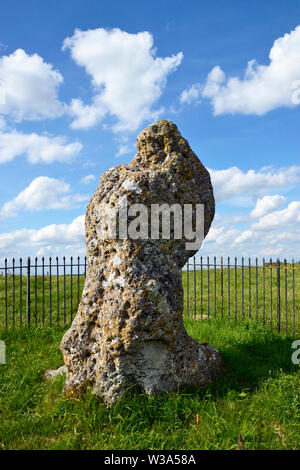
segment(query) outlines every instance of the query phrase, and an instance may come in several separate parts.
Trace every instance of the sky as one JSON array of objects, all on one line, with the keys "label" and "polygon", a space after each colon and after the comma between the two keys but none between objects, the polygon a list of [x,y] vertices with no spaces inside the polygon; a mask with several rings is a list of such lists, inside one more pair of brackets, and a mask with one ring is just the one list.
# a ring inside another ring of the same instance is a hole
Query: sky
[{"label": "sky", "polygon": [[84,217],[87,204],[97,187],[102,173],[113,166],[130,163],[136,152],[136,136],[144,128],[158,119],[172,120],[210,173],[216,201],[216,215],[208,235],[199,253],[204,256],[225,256],[300,259],[300,162],[299,155],[300,133],[300,0],[255,0],[250,2],[243,0],[110,0],[62,0],[54,2],[49,0],[0,0],[0,260],[31,256],[85,256]]}]

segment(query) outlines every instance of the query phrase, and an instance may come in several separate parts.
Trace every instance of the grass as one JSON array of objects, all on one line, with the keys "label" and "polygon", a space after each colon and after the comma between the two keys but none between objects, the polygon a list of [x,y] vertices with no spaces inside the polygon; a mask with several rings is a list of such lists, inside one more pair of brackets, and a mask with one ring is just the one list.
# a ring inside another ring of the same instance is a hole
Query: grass
[{"label": "grass", "polygon": [[[45,274],[44,278],[40,275],[32,276],[30,280],[30,304],[31,322],[36,326],[50,326],[55,323],[66,324],[75,317],[79,301],[80,301],[85,279],[83,275],[74,274],[71,279],[70,275],[65,276],[53,274],[51,277]],[[4,276],[0,276],[0,327],[24,326],[27,322],[27,277],[18,275],[8,275],[6,282]]]},{"label": "grass", "polygon": [[128,393],[118,402],[110,408],[106,407],[100,399],[92,395],[88,388],[82,400],[67,399],[62,395],[63,376],[48,382],[42,378],[46,369],[60,367],[62,360],[59,345],[65,328],[58,326],[1,330],[0,339],[5,341],[7,349],[7,365],[0,365],[0,449],[135,449],[158,450],[233,449],[237,446],[238,433],[242,435],[246,449],[299,449],[300,421],[300,381],[299,366],[292,364],[291,359],[293,338],[284,334],[280,335],[263,327],[261,323],[251,320],[237,323],[229,319],[218,318],[200,321],[186,319],[186,327],[190,335],[202,342],[210,342],[222,352],[226,365],[226,375],[213,383],[206,389],[186,389],[156,396]]},{"label": "grass", "polygon": [[182,270],[182,280],[184,292],[184,315],[191,317],[203,315],[213,317],[218,316],[225,317],[229,316],[238,320],[243,320],[249,318],[254,318],[259,320],[264,324],[272,329],[277,329],[278,323],[278,291],[280,295],[280,331],[300,335],[300,268],[297,264],[293,270],[291,265],[287,263],[286,269],[281,264],[280,275],[280,289],[277,288],[277,267],[266,267],[264,271],[260,265],[258,268],[245,266],[243,270],[239,267],[235,270],[232,266],[229,270],[225,263],[222,273],[221,269],[214,269],[213,264],[209,270],[203,268],[202,272],[197,265],[190,264],[189,272]]},{"label": "grass", "polygon": [[[198,265],[195,270],[191,264],[189,272],[182,270],[182,280],[184,292],[184,316],[204,315],[226,317],[230,316],[240,321],[252,317],[256,318],[271,328],[276,329],[278,321],[277,314],[277,271],[275,267],[265,269],[245,266],[243,272],[241,267],[228,269],[225,263],[223,273],[220,269],[200,270]],[[36,325],[44,325],[48,326],[54,323],[66,324],[75,316],[84,284],[84,276],[77,273],[77,267],[75,264],[73,276],[68,275],[64,276],[58,275],[54,265],[51,279],[48,274],[44,277],[32,274],[30,282],[30,302],[31,322]],[[10,273],[5,281],[5,276],[0,276],[0,328],[7,324],[7,327],[23,325],[27,322],[27,277],[17,275],[13,277]],[[282,332],[300,335],[300,268],[297,264],[294,271],[291,265],[287,265],[287,269],[282,268],[280,272],[280,327]],[[7,300],[4,299],[7,290]]]}]

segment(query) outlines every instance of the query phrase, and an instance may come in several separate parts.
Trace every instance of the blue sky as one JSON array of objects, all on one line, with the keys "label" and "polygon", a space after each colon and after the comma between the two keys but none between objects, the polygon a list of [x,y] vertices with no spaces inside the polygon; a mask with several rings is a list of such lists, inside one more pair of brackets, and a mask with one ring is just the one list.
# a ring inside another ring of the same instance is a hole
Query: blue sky
[{"label": "blue sky", "polygon": [[86,206],[103,172],[112,166],[128,163],[134,157],[136,135],[151,122],[161,118],[173,120],[211,174],[217,203],[215,220],[201,251],[203,255],[284,257],[299,259],[300,215],[300,164],[299,160],[300,74],[300,1],[262,1],[227,0],[219,1],[185,0],[93,1],[62,0],[58,2],[32,0],[25,2],[11,0],[0,3],[0,258],[18,256],[81,255],[85,253],[83,220]]}]

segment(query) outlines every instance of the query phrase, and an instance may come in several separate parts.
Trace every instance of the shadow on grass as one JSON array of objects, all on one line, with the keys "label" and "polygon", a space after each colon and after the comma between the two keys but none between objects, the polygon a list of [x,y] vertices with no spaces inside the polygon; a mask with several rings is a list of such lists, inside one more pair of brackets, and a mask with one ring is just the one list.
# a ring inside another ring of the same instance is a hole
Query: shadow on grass
[{"label": "shadow on grass", "polygon": [[[299,366],[292,363],[291,357],[294,350],[291,347],[294,337],[280,335],[262,328],[259,324],[242,324],[215,322],[210,321],[210,323],[196,323],[197,329],[193,335],[198,342],[201,337],[203,342],[208,342],[218,348],[223,356],[225,364],[225,371],[223,376],[214,380],[207,388],[191,387],[180,388],[180,393],[191,395],[201,398],[208,393],[217,398],[224,396],[231,390],[238,392],[246,390],[250,392],[254,390],[265,380],[276,375],[281,372],[293,374],[299,372]],[[59,347],[58,340],[62,337],[66,327],[36,329],[29,327],[13,331],[3,333],[0,339],[18,340],[18,345],[22,340],[26,341],[40,339],[45,344],[57,343],[57,348]],[[132,389],[123,396],[128,398],[144,394]],[[165,393],[156,395],[157,399],[161,395],[165,397]],[[32,344],[32,349],[36,349],[36,344]]]},{"label": "shadow on grass", "polygon": [[226,395],[230,389],[238,392],[246,389],[251,392],[265,380],[276,375],[280,372],[289,373],[296,373],[300,367],[293,364],[291,358],[293,351],[291,347],[294,337],[285,337],[273,334],[263,339],[254,339],[248,342],[234,345],[221,349],[225,364],[225,371],[223,376],[213,381],[206,390],[193,389],[193,392],[201,395],[209,390],[212,394],[220,397]]},{"label": "shadow on grass", "polygon": [[252,339],[248,338],[236,343],[232,345],[226,345],[222,348],[219,348],[223,356],[225,364],[225,370],[224,375],[214,380],[209,386],[201,388],[192,386],[186,386],[172,392],[162,392],[151,397],[147,396],[144,392],[131,387],[125,392],[120,400],[113,404],[113,408],[117,408],[122,409],[123,405],[130,402],[134,408],[133,403],[139,403],[146,402],[150,399],[157,405],[160,403],[165,403],[165,399],[169,397],[170,403],[175,403],[180,396],[183,400],[190,397],[201,400],[205,397],[210,396],[213,400],[219,398],[225,397],[229,392],[234,391],[238,393],[246,391],[249,393],[253,392],[266,380],[277,377],[279,373],[293,374],[298,372],[299,366],[293,364],[291,360],[292,350],[291,345],[295,338],[286,336],[281,336],[271,332],[266,332],[265,336]]}]

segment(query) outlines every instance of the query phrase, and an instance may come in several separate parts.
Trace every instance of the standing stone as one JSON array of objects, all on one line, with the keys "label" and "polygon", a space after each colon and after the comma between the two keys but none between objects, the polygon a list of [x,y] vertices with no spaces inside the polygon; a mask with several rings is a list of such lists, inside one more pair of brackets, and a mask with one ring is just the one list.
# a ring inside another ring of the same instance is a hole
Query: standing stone
[{"label": "standing stone", "polygon": [[[67,371],[64,394],[71,397],[80,395],[86,384],[91,384],[93,392],[104,399],[106,403],[112,403],[127,389],[133,386],[150,394],[171,390],[184,385],[204,386],[222,372],[223,364],[221,353],[207,343],[199,344],[187,334],[183,324],[183,292],[180,271],[187,261],[196,251],[186,250],[186,239],[136,239],[104,238],[103,234],[113,226],[113,219],[108,218],[127,200],[128,208],[137,202],[150,208],[152,204],[194,204],[204,204],[205,212],[204,233],[207,234],[214,216],[215,205],[212,186],[208,172],[172,122],[162,120],[151,125],[139,134],[137,141],[138,152],[130,164],[117,166],[102,174],[98,188],[88,204],[85,221],[88,268],[82,297],[77,314],[70,328],[63,337],[61,347]],[[171,218],[171,234],[174,228]]]}]

